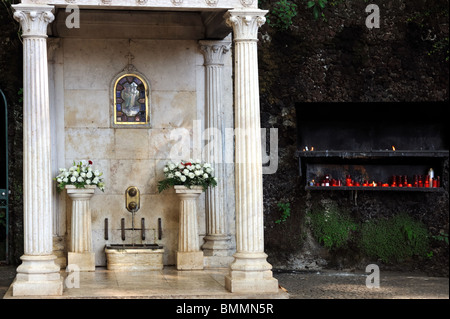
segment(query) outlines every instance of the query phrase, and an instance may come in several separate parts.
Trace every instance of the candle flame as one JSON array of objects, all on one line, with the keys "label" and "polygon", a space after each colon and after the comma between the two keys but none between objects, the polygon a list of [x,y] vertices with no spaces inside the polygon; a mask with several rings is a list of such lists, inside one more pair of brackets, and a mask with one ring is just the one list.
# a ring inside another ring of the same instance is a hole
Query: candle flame
[{"label": "candle flame", "polygon": [[395,151],[396,151],[396,150],[395,146],[392,146],[392,150]]}]

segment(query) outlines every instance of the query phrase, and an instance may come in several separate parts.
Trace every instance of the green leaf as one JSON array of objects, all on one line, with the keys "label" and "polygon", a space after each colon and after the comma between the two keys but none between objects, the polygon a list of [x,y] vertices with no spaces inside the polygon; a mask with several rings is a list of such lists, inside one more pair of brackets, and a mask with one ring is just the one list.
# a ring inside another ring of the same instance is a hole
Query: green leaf
[{"label": "green leaf", "polygon": [[311,7],[315,6],[315,2],[313,1],[308,1],[307,4],[307,8],[311,8]]},{"label": "green leaf", "polygon": [[315,6],[313,9],[313,15],[315,20],[317,20],[319,16],[319,9]]}]

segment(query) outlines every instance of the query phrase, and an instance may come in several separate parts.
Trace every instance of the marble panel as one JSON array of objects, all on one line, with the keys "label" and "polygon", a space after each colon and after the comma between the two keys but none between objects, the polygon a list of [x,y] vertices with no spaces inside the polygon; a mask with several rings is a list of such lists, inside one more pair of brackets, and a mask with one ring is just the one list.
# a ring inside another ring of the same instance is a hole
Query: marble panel
[{"label": "marble panel", "polygon": [[66,90],[64,96],[64,104],[65,108],[64,117],[64,123],[66,128],[80,128],[84,127],[101,128],[110,128],[109,91],[105,90]]},{"label": "marble panel", "polygon": [[109,88],[113,77],[125,67],[127,63],[128,44],[128,40],[84,39],[64,39],[64,85],[65,89],[104,90]]},{"label": "marble panel", "polygon": [[114,158],[114,132],[112,129],[92,128],[80,129],[82,128],[66,128],[65,133],[65,149],[66,159],[103,159]]},{"label": "marble panel", "polygon": [[185,128],[189,129],[193,127],[193,121],[197,119],[197,110],[196,91],[153,91],[152,96],[152,128]]},{"label": "marble panel", "polygon": [[197,41],[185,40],[133,40],[130,44],[130,50],[134,56],[133,64],[150,80],[152,89],[156,91],[196,91],[195,71],[196,61],[201,54],[198,50],[198,45]]},{"label": "marble panel", "polygon": [[149,155],[149,130],[145,129],[115,129],[115,159],[148,159]]},{"label": "marble panel", "polygon": [[110,173],[110,183],[111,193],[123,195],[127,187],[132,186],[138,187],[141,195],[146,194],[157,193],[157,182],[155,178],[155,161],[151,160],[123,159],[121,160],[111,160]]}]

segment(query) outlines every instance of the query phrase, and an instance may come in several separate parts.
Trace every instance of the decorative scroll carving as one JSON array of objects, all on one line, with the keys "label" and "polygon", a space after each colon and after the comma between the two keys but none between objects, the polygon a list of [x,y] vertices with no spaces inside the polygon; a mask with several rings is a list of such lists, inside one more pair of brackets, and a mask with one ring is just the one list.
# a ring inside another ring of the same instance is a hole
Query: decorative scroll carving
[{"label": "decorative scroll carving", "polygon": [[24,37],[36,36],[47,37],[47,28],[48,24],[54,20],[54,16],[50,10],[44,10],[40,11],[34,10],[16,10],[14,13],[14,19],[20,23],[22,27],[23,34],[21,35]]},{"label": "decorative scroll carving", "polygon": [[240,0],[241,4],[245,7],[249,7],[253,4],[254,0]]},{"label": "decorative scroll carving", "polygon": [[234,32],[234,40],[257,40],[258,28],[264,24],[266,20],[264,16],[266,11],[261,10],[261,12],[249,11],[248,12],[244,10],[240,11],[230,10],[227,14],[226,24],[233,28]]},{"label": "decorative scroll carving", "polygon": [[217,5],[219,0],[205,0],[206,4],[209,6],[215,6]]}]

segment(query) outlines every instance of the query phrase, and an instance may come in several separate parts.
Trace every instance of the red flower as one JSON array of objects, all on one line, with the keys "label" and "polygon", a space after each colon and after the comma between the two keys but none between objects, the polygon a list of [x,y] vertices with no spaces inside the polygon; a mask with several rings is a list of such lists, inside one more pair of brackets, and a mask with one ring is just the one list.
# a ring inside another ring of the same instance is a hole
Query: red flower
[{"label": "red flower", "polygon": [[90,166],[91,165],[94,163],[90,160],[88,161]]}]

